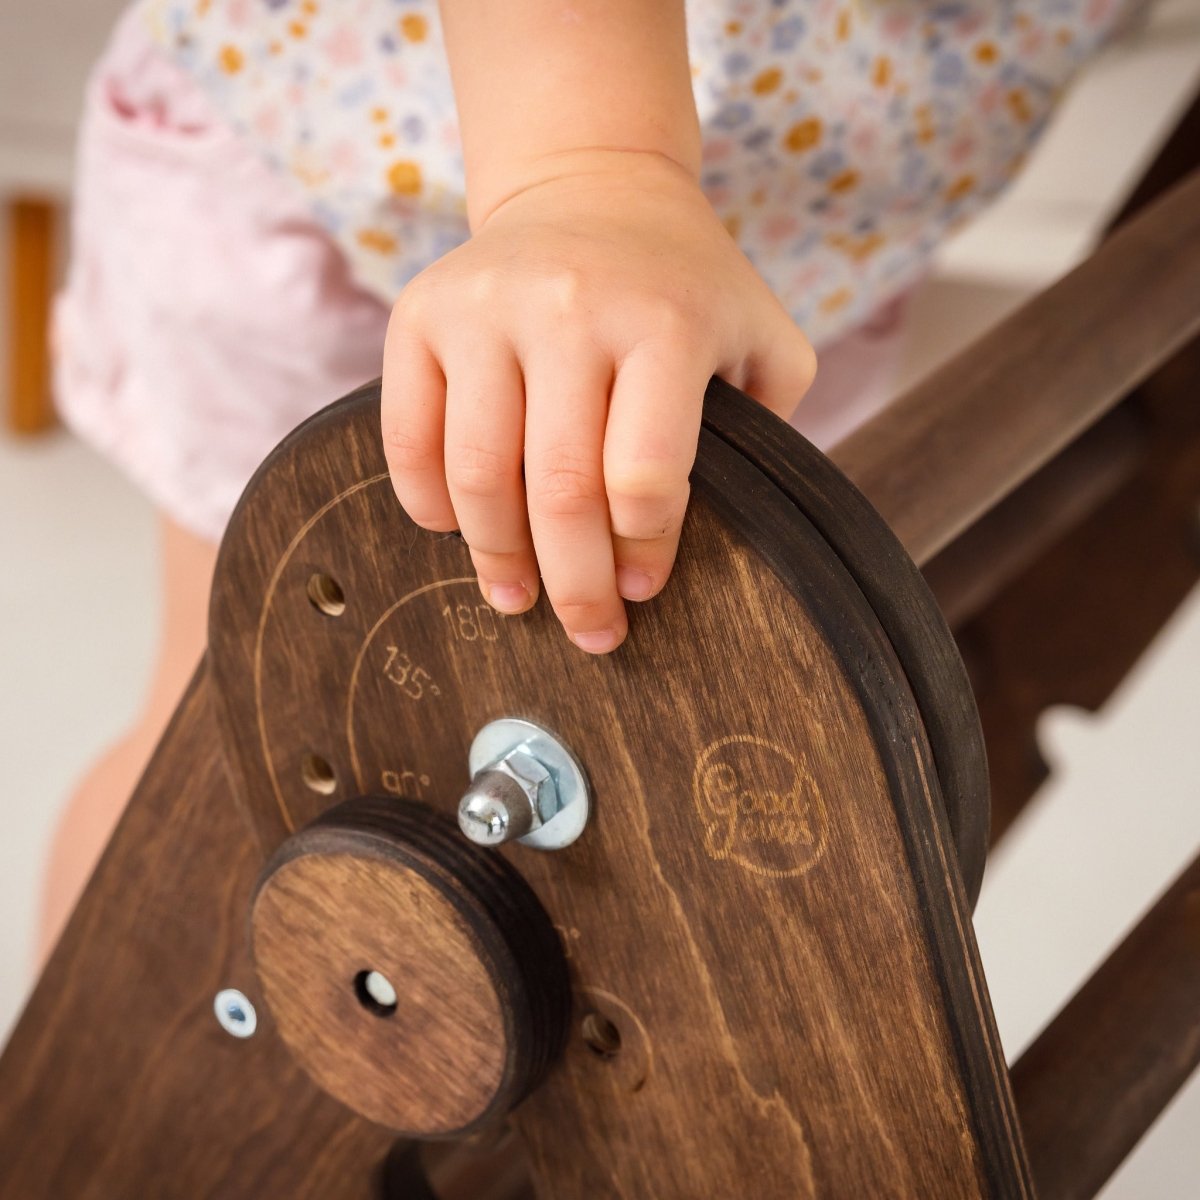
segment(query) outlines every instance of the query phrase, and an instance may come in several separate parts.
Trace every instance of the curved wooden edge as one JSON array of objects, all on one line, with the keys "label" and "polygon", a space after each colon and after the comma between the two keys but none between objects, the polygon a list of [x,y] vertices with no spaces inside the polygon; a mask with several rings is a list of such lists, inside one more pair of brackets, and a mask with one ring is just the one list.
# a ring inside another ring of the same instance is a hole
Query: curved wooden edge
[{"label": "curved wooden edge", "polygon": [[1017,311],[832,449],[831,457],[865,493],[919,564],[924,563],[1061,449],[1200,330],[1200,170],[1114,231],[1089,259]]},{"label": "curved wooden edge", "polygon": [[[714,376],[706,390],[704,424],[714,435],[751,461],[794,503],[838,555],[882,624],[904,668],[928,732],[965,890],[972,907],[981,887],[990,823],[988,773],[984,745],[969,680],[947,624],[921,573],[879,515],[846,476],[801,434],[730,384]],[[252,522],[251,511],[267,475],[290,461],[294,446],[324,430],[334,429],[358,406],[378,408],[380,381],[376,378],[311,416],[288,435],[258,468],[235,508],[218,556],[210,615],[210,645],[222,645],[222,631],[216,626],[229,618],[220,580],[236,576],[253,547],[240,532]],[[289,831],[283,828],[265,830],[261,821],[256,826],[268,850]],[[228,721],[217,689],[219,720]]]},{"label": "curved wooden edge", "polygon": [[[740,533],[795,596],[801,598],[832,643],[839,645],[842,665],[858,696],[880,747],[892,746],[893,754],[882,754],[904,847],[920,900],[929,953],[951,1027],[958,1067],[992,1196],[1027,1197],[1035,1195],[982,967],[974,939],[960,866],[949,851],[953,843],[930,747],[908,743],[894,706],[886,701],[884,656],[895,653],[891,638],[844,561],[835,556],[818,572],[816,556],[796,554],[795,538],[803,529],[805,539],[827,539],[802,510],[788,538],[782,520],[758,529],[746,523],[742,505],[754,490],[775,482],[761,464],[718,436],[705,422],[700,445],[708,454],[704,470],[695,472],[694,484],[719,516]],[[824,469],[836,495],[853,490],[828,463]],[[898,654],[891,661],[911,685]],[[776,501],[796,502],[782,487]],[[877,642],[869,646],[867,630],[873,625]],[[754,401],[738,393],[746,403],[765,413]],[[918,703],[915,709],[923,725],[926,719]],[[756,511],[766,511],[763,498]]]},{"label": "curved wooden edge", "polygon": [[[756,527],[759,543],[750,542],[786,589],[821,606],[831,627],[857,629],[862,646],[850,646],[845,670],[858,672],[859,702],[871,706],[875,742],[882,756],[905,761],[905,778],[888,780],[895,789],[894,810],[904,833],[901,845],[920,898],[918,908],[933,977],[944,994],[929,1007],[948,1012],[953,1047],[944,1061],[952,1066],[964,1090],[962,1137],[977,1144],[990,1195],[1030,1194],[1004,1062],[991,1018],[939,794],[919,712],[908,693],[908,677],[874,608],[866,601],[836,550],[816,531],[793,500],[755,465],[754,458],[708,432],[708,463],[696,481],[744,512],[739,533],[748,540],[747,523]],[[232,526],[217,572],[237,579],[219,598],[227,621],[213,623],[214,673],[222,691],[226,726],[240,731],[245,753],[239,759],[257,782],[246,794],[262,797],[261,743],[246,721],[246,706],[237,702],[253,672],[245,668],[264,609],[260,598],[276,576],[275,564],[297,544],[297,520],[315,530],[310,514],[328,512],[333,498],[356,496],[369,482],[383,497],[388,488],[378,452],[377,387],[367,387],[312,420],[303,432],[337,447],[336,455],[322,456],[298,436],[281,447],[272,465],[277,504],[252,485]],[[409,537],[398,519],[376,561],[399,573],[412,558],[435,560],[440,573],[463,574],[463,546]],[[362,571],[347,594],[363,595],[361,622],[393,598],[376,568]],[[306,550],[313,562],[350,572],[337,553],[345,538]],[[275,838],[275,812],[268,796],[260,831],[267,845]],[[850,487],[828,465],[831,509]],[[284,638],[280,652],[290,663],[299,638]],[[911,724],[897,731],[889,696]],[[763,503],[750,504],[752,493],[769,497],[771,519],[764,519]],[[837,577],[831,587],[809,559]],[[308,606],[296,609],[298,621],[312,619]],[[307,684],[290,688],[298,696],[312,694]],[[295,655],[297,671],[312,655]],[[293,491],[304,501],[297,518]],[[336,632],[350,638],[350,622]]]},{"label": "curved wooden edge", "polygon": [[905,671],[928,734],[967,898],[973,908],[981,888],[990,827],[989,778],[984,741],[968,675],[949,628],[925,579],[883,519],[848,478],[797,430],[727,383],[714,377],[707,388],[704,427],[756,464],[814,525],[843,563],[875,613]]},{"label": "curved wooden edge", "polygon": [[1198,856],[1027,1050],[1011,1070],[1014,1092],[1040,1200],[1086,1200],[1097,1193],[1200,1063],[1200,860]]}]

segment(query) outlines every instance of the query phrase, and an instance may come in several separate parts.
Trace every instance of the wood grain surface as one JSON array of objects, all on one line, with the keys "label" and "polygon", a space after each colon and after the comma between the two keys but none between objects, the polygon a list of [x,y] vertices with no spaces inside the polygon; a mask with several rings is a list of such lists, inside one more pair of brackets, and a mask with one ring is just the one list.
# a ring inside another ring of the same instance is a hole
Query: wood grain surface
[{"label": "wood grain surface", "polygon": [[[225,776],[209,702],[208,674],[203,668],[182,702],[0,1060],[0,1197],[9,1200],[256,1200],[269,1197],[369,1200],[376,1195],[376,1173],[394,1140],[387,1132],[360,1120],[308,1082],[273,1029],[271,1015],[258,992],[245,944],[246,913],[260,854]],[[253,1038],[238,1040],[223,1032],[213,1014],[214,995],[228,986],[242,990],[258,1008],[259,1028]]]},{"label": "wood grain surface", "polygon": [[[468,843],[450,817],[416,801],[365,796],[339,806],[284,843],[267,866],[252,903],[253,954],[262,989],[284,1039],[305,1069],[325,1090],[368,1119],[414,1137],[458,1136],[507,1112],[536,1086],[562,1047],[571,1006],[566,964],[554,927],[519,875],[504,859]],[[396,1001],[373,999],[366,980],[373,972],[397,992]]]},{"label": "wood grain surface", "polygon": [[[497,715],[525,716],[554,728],[584,760],[595,788],[594,822],[576,845],[553,855],[513,846],[502,851],[554,922],[569,963],[574,1018],[565,1054],[513,1117],[541,1197],[845,1196],[852,1195],[1026,1196],[1031,1192],[924,725],[890,641],[841,560],[777,486],[730,446],[705,432],[678,575],[664,598],[636,610],[627,647],[600,661],[570,647],[544,604],[522,618],[498,619],[479,599],[461,540],[418,532],[395,506],[378,453],[376,389],[369,389],[312,421],[274,456],[246,497],[222,554],[214,600],[210,662],[165,740],[0,1067],[0,1147],[18,1195],[349,1196],[427,1187],[415,1156],[314,1089],[284,1051],[242,945],[254,870],[293,834],[344,800],[370,791],[451,814],[466,779],[466,749],[476,729]],[[232,983],[259,1005],[260,1032],[243,1044],[220,1032],[210,1010],[214,992]],[[58,1089],[48,1055],[88,1081],[76,1090]],[[128,1021],[128,988],[142,986],[149,1006]],[[520,1194],[520,1184],[495,1172],[496,1189],[464,1195]],[[471,1174],[444,1163],[445,1197]]]},{"label": "wood grain surface", "polygon": [[1121,225],[1089,259],[1019,309],[832,449],[831,457],[867,495],[919,565],[924,563],[1187,343],[1200,328],[1200,170]]},{"label": "wood grain surface", "polygon": [[[556,924],[569,955],[576,1017],[564,1059],[515,1114],[544,1197],[754,1195],[1029,1195],[1018,1134],[924,726],[891,642],[840,560],[780,489],[727,444],[704,435],[681,559],[665,595],[633,611],[627,645],[601,660],[582,655],[564,639],[545,603],[520,618],[498,618],[480,600],[463,542],[412,527],[394,502],[378,448],[376,387],[319,416],[281,448],[242,503],[219,562],[209,638],[233,773],[267,852],[337,801],[371,791],[421,801],[450,815],[467,780],[466,747],[484,722],[510,714],[553,728],[584,762],[595,788],[594,820],[578,843],[556,854],[509,846],[501,852],[522,874]],[[334,580],[343,602],[333,613],[314,601],[313,577]],[[313,788],[304,768],[315,757],[327,765],[331,789]]]},{"label": "wood grain surface", "polygon": [[981,887],[989,830],[989,777],[983,736],[968,675],[940,607],[923,577],[896,537],[861,493],[831,461],[786,422],[773,416],[744,394],[717,378],[709,385],[704,426],[756,464],[799,509],[834,550],[875,613],[904,670],[927,731],[958,862],[972,907]]}]

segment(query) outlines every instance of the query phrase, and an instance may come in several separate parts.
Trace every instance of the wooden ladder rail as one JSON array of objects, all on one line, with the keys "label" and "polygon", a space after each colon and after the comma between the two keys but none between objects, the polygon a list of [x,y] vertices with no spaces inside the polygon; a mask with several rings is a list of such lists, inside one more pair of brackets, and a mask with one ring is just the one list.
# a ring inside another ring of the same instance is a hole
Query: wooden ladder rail
[{"label": "wooden ladder rail", "polygon": [[921,566],[1091,425],[1200,331],[1200,171],[1195,173],[1118,230],[1086,261],[1009,316],[834,447],[830,456],[864,492]]}]

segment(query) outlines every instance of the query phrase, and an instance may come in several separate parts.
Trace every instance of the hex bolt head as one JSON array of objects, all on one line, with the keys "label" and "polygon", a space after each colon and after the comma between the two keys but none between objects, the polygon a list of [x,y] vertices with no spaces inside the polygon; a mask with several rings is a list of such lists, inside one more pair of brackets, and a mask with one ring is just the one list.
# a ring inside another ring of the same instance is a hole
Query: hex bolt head
[{"label": "hex bolt head", "polygon": [[459,803],[458,815],[461,832],[476,844],[493,847],[514,840],[541,849],[561,849],[575,840],[584,829],[590,808],[588,783],[581,766],[568,749],[555,735],[527,720],[503,717],[486,725],[473,740],[468,760],[473,780]]}]

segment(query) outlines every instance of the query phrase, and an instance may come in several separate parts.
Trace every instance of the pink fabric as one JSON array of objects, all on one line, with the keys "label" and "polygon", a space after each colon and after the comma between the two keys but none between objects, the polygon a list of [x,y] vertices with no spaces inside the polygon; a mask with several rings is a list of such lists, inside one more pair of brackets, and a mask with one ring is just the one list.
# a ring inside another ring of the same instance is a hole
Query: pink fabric
[{"label": "pink fabric", "polygon": [[[119,25],[90,82],[79,147],[71,268],[55,312],[56,386],[60,410],[69,425],[127,472],[170,517],[200,535],[217,540],[247,479],[275,444],[309,414],[379,373],[388,309],[354,285],[341,252],[313,219],[303,197],[216,118],[198,87],[153,46],[137,21],[128,17]],[[820,446],[829,447],[888,400],[903,333],[893,315],[821,352],[817,383],[792,422]]]},{"label": "pink fabric", "polygon": [[154,48],[135,20],[124,19],[90,80],[78,152],[71,267],[55,313],[57,403],[67,423],[127,472],[175,521],[215,541],[251,473],[282,436],[309,414],[380,372],[387,309],[352,283],[341,255],[314,223],[302,198],[213,116],[199,88]]}]

